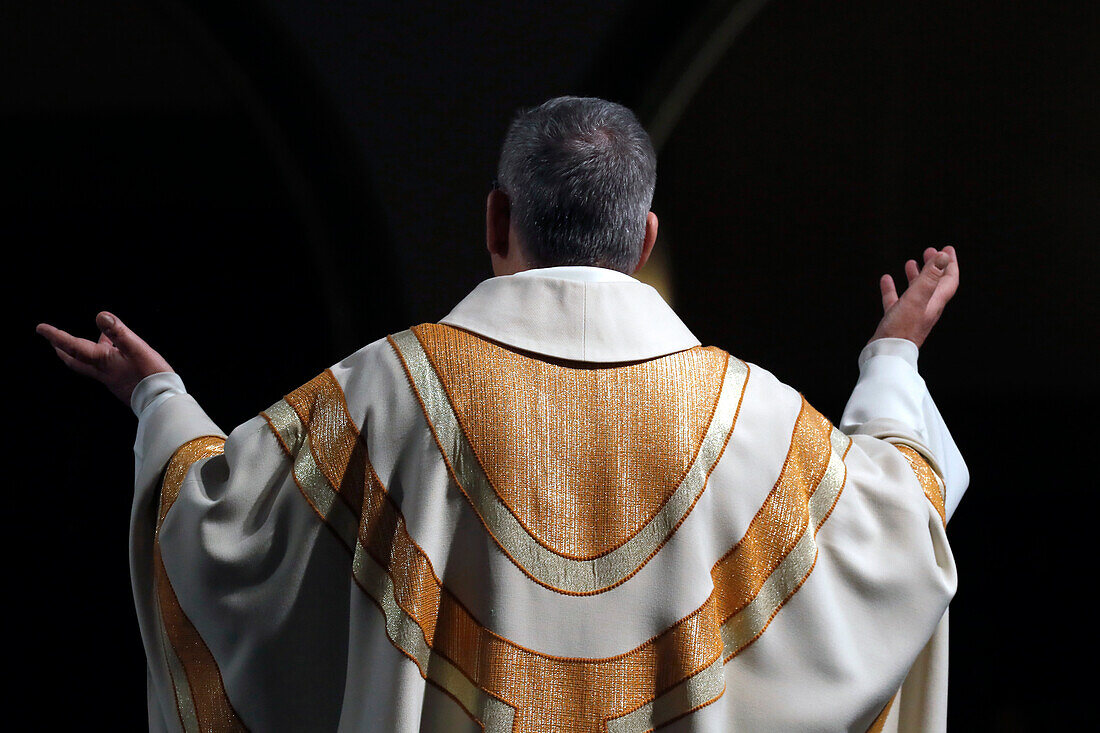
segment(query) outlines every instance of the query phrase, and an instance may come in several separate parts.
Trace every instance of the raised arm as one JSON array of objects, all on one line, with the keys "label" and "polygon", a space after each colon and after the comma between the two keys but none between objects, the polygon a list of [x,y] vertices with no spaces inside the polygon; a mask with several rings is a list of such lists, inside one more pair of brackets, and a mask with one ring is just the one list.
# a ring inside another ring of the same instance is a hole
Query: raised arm
[{"label": "raised arm", "polygon": [[139,627],[147,657],[150,730],[200,729],[205,730],[334,730],[338,723],[346,668],[347,624],[339,619],[348,609],[351,555],[320,518],[291,472],[302,446],[295,444],[293,455],[265,416],[256,416],[226,435],[203,411],[165,360],[112,314],[103,312],[96,319],[101,335],[96,343],[43,323],[37,329],[71,370],[99,381],[138,415],[130,544],[131,579]]},{"label": "raised arm", "polygon": [[959,265],[955,249],[949,246],[939,250],[929,247],[923,253],[924,264],[921,268],[914,259],[904,264],[909,287],[899,297],[891,275],[882,275],[880,286],[884,315],[859,359],[860,377],[842,416],[840,428],[849,435],[867,435],[911,448],[921,454],[944,483],[945,518],[950,519],[969,483],[968,469],[917,368],[918,351],[959,286]]}]

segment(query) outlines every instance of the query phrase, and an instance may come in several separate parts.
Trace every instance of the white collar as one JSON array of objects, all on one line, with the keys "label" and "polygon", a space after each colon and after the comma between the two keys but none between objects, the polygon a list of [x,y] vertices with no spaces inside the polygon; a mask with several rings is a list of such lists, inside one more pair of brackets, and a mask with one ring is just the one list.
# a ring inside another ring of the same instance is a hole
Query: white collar
[{"label": "white collar", "polygon": [[590,266],[553,266],[555,267],[535,268],[515,273],[516,277],[538,277],[557,278],[582,282],[638,282],[635,278],[621,272],[606,268]]},{"label": "white collar", "polygon": [[698,340],[652,287],[622,273],[602,268],[571,266],[538,269],[484,280],[441,321],[515,348],[565,360],[607,363],[635,361],[669,354],[699,345]]}]

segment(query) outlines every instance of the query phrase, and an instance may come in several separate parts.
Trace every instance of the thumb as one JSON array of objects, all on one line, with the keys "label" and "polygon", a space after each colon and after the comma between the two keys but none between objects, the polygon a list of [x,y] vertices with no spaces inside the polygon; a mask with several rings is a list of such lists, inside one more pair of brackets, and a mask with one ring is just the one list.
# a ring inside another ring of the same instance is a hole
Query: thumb
[{"label": "thumb", "polygon": [[915,281],[912,282],[910,288],[924,300],[929,300],[936,289],[937,285],[944,275],[950,261],[950,256],[945,252],[939,252],[926,262]]},{"label": "thumb", "polygon": [[118,350],[125,356],[131,356],[138,341],[137,336],[129,329],[119,319],[109,312],[103,311],[96,315],[96,323],[101,332],[107,336]]}]

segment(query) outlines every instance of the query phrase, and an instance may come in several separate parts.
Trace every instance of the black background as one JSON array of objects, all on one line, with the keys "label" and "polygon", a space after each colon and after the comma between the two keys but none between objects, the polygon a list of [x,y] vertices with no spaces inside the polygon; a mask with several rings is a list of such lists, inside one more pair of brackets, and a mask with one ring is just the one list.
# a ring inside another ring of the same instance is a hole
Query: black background
[{"label": "black background", "polygon": [[[126,543],[132,476],[133,416],[98,386],[67,373],[32,329],[41,320],[92,337],[96,311],[110,308],[163,353],[216,422],[230,429],[361,345],[413,323],[437,319],[490,271],[483,247],[484,200],[511,111],[562,93],[602,95],[633,107],[647,124],[691,67],[689,61],[737,2],[484,2],[478,6],[257,0],[243,2],[6,2],[0,10],[0,218],[9,305],[9,430],[17,438],[8,459],[8,592],[19,684],[56,702],[38,708],[43,722],[62,728],[104,718],[130,729],[144,726],[144,662],[128,582]],[[921,354],[921,370],[971,469],[971,486],[949,529],[961,578],[952,613],[950,724],[956,730],[1030,730],[1086,720],[1091,707],[1078,666],[1094,638],[1085,599],[1092,580],[1086,542],[1094,530],[1097,295],[1100,235],[1100,24],[1095,3],[806,2],[765,1],[698,82],[660,148],[657,200],[663,260],[675,307],[700,338],[771,370],[836,420],[855,378],[855,356],[878,320],[877,278],[930,245],[955,244],[962,264],[962,289]]]}]

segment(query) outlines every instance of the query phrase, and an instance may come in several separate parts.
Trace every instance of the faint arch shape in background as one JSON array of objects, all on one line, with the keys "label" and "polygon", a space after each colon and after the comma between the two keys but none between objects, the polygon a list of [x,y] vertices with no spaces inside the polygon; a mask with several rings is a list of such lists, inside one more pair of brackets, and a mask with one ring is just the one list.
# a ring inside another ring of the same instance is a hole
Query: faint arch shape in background
[{"label": "faint arch shape in background", "polygon": [[324,310],[323,324],[333,348],[340,354],[351,352],[395,324],[403,323],[391,278],[374,276],[369,289],[362,289],[362,274],[388,271],[391,259],[384,217],[363,158],[334,105],[290,34],[281,29],[262,2],[222,3],[205,0],[157,0],[164,17],[192,39],[236,93],[277,168],[301,218],[305,251],[321,280],[317,288]]},{"label": "faint arch shape in background", "polygon": [[654,78],[638,107],[639,118],[648,131],[659,154],[692,99],[713,69],[722,59],[746,28],[771,0],[716,0],[701,10],[687,28],[680,34],[660,65]]}]

